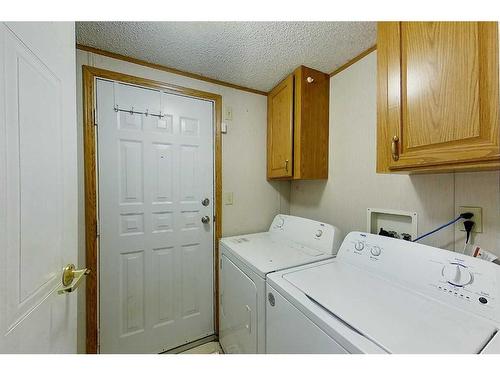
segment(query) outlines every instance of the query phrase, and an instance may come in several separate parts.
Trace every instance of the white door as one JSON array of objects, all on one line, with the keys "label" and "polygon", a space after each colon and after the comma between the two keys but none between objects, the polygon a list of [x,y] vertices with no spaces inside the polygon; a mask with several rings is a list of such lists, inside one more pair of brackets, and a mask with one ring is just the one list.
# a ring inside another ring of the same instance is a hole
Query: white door
[{"label": "white door", "polygon": [[[100,275],[100,353],[158,353],[210,335],[214,333],[213,304],[213,120],[213,102],[205,101],[125,84],[97,79],[97,119],[99,167]],[[205,224],[201,220],[205,215],[211,220]],[[208,197],[207,206],[201,203]]]},{"label": "white door", "polygon": [[77,261],[77,196],[75,46],[73,23],[0,23],[0,353],[76,353],[76,293],[58,295],[57,291],[61,285],[61,275],[63,266]]}]

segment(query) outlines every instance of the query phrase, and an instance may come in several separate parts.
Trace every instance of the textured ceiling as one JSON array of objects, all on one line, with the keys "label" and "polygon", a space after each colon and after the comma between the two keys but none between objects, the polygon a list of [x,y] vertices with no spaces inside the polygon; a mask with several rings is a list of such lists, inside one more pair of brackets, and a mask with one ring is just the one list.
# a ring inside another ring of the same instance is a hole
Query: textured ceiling
[{"label": "textured ceiling", "polygon": [[329,73],[374,44],[376,40],[376,26],[374,22],[77,22],[76,29],[78,43],[155,63],[258,90],[268,91],[297,66],[304,65]]}]

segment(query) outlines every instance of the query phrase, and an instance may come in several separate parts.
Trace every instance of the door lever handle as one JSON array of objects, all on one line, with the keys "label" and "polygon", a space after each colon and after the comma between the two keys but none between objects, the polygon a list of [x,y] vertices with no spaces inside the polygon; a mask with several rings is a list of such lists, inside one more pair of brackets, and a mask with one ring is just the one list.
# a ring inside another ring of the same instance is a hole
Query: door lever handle
[{"label": "door lever handle", "polygon": [[90,270],[86,268],[78,270],[76,270],[74,264],[68,264],[63,270],[62,279],[62,283],[63,287],[58,290],[58,294],[65,294],[70,293],[77,289],[83,279],[84,276],[90,274]]}]

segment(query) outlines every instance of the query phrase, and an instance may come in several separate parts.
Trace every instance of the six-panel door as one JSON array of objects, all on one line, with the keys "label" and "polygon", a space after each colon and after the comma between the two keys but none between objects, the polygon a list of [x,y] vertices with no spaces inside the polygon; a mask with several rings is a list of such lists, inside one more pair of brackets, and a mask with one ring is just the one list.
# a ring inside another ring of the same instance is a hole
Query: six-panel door
[{"label": "six-panel door", "polygon": [[[98,147],[99,163],[100,266],[100,353],[158,353],[209,335],[214,333],[213,308],[213,222],[201,223],[203,215],[213,219],[213,102],[206,101],[104,80],[97,80]],[[210,200],[206,206],[201,203],[206,197]]]}]

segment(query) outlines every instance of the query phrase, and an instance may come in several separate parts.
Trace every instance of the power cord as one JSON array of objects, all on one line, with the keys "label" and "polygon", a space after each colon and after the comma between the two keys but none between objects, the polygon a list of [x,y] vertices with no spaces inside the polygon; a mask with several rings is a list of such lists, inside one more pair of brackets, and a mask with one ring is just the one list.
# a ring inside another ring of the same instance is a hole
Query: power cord
[{"label": "power cord", "polygon": [[[442,225],[439,227],[414,239],[413,242],[416,242],[424,238],[441,230],[457,222],[462,219],[464,219],[468,221],[474,216],[473,213],[467,212],[468,213],[463,213],[458,216],[458,217],[447,223]],[[470,238],[468,234],[467,239]]]},{"label": "power cord", "polygon": [[466,232],[466,238],[464,246],[462,253],[465,254],[466,249],[470,239],[470,235],[473,227],[475,224],[475,222],[470,220],[466,220],[463,224]]}]

